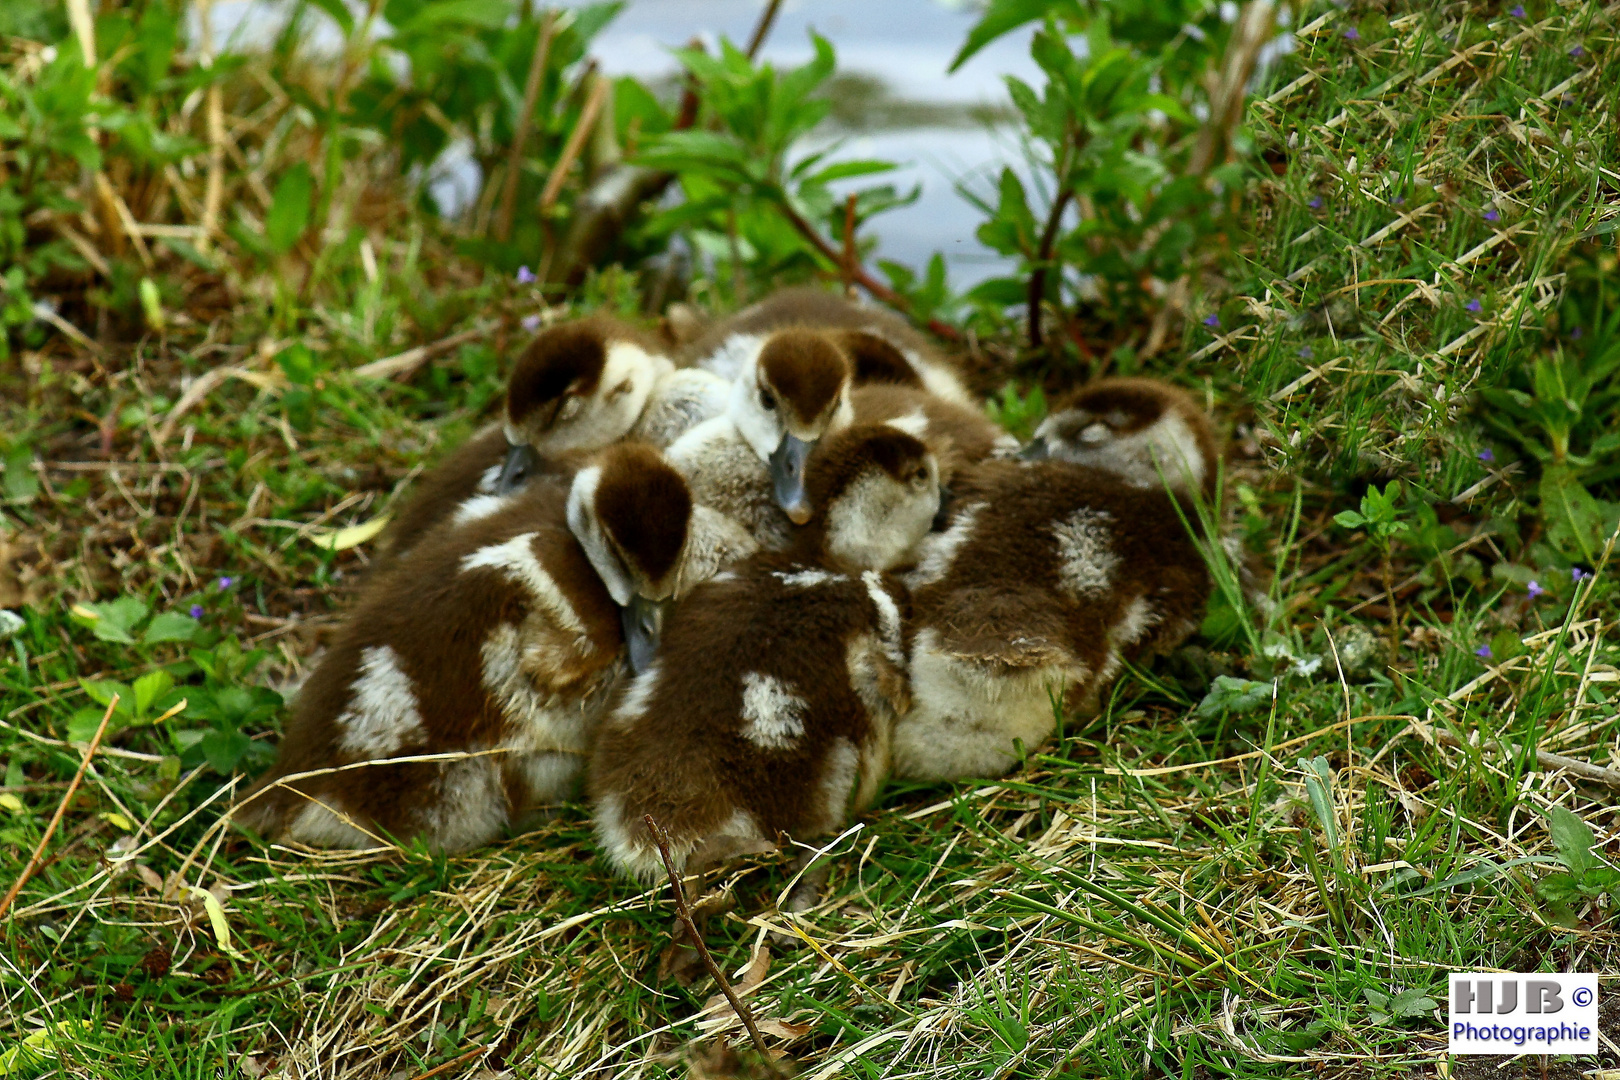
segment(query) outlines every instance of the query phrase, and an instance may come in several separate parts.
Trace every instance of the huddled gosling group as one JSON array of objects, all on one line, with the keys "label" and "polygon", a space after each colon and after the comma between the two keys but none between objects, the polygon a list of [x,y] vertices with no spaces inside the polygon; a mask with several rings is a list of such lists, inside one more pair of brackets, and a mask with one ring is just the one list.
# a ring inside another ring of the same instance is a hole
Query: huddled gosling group
[{"label": "huddled gosling group", "polygon": [[502,421],[468,441],[425,478],[386,534],[376,566],[348,619],[298,694],[275,765],[238,804],[235,820],[272,839],[320,847],[366,848],[415,840],[448,852],[489,843],[585,789],[603,857],[624,874],[647,883],[666,873],[647,815],[660,825],[676,870],[693,873],[739,855],[827,838],[870,806],[889,777],[929,780],[1002,775],[1051,736],[1062,713],[1095,709],[1122,666],[1176,648],[1197,626],[1211,585],[1197,541],[1196,499],[1214,494],[1219,462],[1209,419],[1188,394],[1153,379],[1103,378],[1061,399],[1024,446],[988,419],[949,359],[898,318],[813,288],[788,289],[674,346],[600,315],[544,329],[512,365]]}]

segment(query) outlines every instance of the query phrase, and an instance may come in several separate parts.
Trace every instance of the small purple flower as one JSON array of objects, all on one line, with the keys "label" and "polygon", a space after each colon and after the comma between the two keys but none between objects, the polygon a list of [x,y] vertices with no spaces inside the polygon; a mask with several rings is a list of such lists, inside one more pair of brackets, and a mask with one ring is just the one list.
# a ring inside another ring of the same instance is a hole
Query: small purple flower
[{"label": "small purple flower", "polygon": [[1584,331],[1582,327],[1576,325],[1570,332],[1569,336],[1571,340],[1580,340],[1584,335]]},{"label": "small purple flower", "polygon": [[1500,213],[1494,208],[1489,208],[1483,214],[1484,220],[1491,222],[1497,222],[1500,218]]},{"label": "small purple flower", "polygon": [[1319,196],[1313,196],[1313,198],[1309,200],[1307,204],[1311,209],[1316,210],[1321,208],[1323,204],[1323,199]]},{"label": "small purple flower", "polygon": [[1487,448],[1480,451],[1477,456],[1481,462],[1490,463],[1494,462],[1495,458],[1494,452],[1491,449]]},{"label": "small purple flower", "polygon": [[537,280],[536,276],[527,265],[522,265],[519,269],[516,276],[517,283],[521,285],[527,285],[532,284]]},{"label": "small purple flower", "polygon": [[1522,19],[1526,18],[1526,12],[1522,4],[1513,6],[1508,13],[1515,18]]},{"label": "small purple flower", "polygon": [[1297,355],[1302,359],[1311,359],[1314,355],[1314,350],[1308,345],[1302,345],[1297,351]]},{"label": "small purple flower", "polygon": [[1568,54],[1573,58],[1577,59],[1585,55],[1584,46],[1577,44],[1568,49]]},{"label": "small purple flower", "polygon": [[1361,35],[1356,27],[1350,27],[1343,32],[1343,37],[1350,41],[1356,41],[1360,40]]},{"label": "small purple flower", "polygon": [[1561,97],[1561,104],[1566,107],[1570,107],[1576,105],[1576,100],[1572,94],[1566,93]]},{"label": "small purple flower", "polygon": [[531,333],[537,332],[540,328],[542,320],[540,314],[531,314],[524,317],[519,321],[524,330]]},{"label": "small purple flower", "polygon": [[189,612],[190,616],[194,619],[201,619],[205,613],[202,605],[195,604],[190,607]]},{"label": "small purple flower", "polygon": [[1534,600],[1546,591],[1540,586],[1538,581],[1532,579],[1527,586],[1527,592],[1529,599]]},{"label": "small purple flower", "polygon": [[1212,329],[1219,329],[1221,324],[1217,314],[1211,314],[1201,321],[1205,327]]},{"label": "small purple flower", "polygon": [[1486,660],[1492,659],[1493,653],[1489,645],[1483,645],[1474,651],[1474,655]]},{"label": "small purple flower", "polygon": [[217,580],[216,584],[219,590],[223,590],[232,586],[234,582],[234,578],[227,576],[220,576]]},{"label": "small purple flower", "polygon": [[1476,298],[1468,301],[1465,305],[1465,309],[1472,313],[1476,314],[1482,312],[1482,304],[1480,300]]},{"label": "small purple flower", "polygon": [[1391,205],[1398,206],[1404,205],[1406,199],[1401,195],[1395,195],[1391,200]]},{"label": "small purple flower", "polygon": [[1591,572],[1586,571],[1579,567],[1572,567],[1571,572],[1572,582],[1578,583],[1592,576]]}]

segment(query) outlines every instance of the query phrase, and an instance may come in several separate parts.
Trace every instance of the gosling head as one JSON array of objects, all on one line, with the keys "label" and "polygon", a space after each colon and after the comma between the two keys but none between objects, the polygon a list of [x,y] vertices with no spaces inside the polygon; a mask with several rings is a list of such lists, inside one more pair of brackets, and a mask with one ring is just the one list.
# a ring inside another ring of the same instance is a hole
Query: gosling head
[{"label": "gosling head", "polygon": [[861,424],[827,437],[810,464],[806,482],[814,512],[810,533],[827,559],[847,570],[889,570],[910,560],[942,508],[938,461],[921,440],[888,424]]},{"label": "gosling head", "polygon": [[520,356],[510,376],[506,404],[505,429],[509,450],[496,489],[502,495],[522,483],[540,457],[571,450],[595,450],[620,440],[634,427],[662,371],[671,365],[627,327],[606,317],[592,317],[562,324],[542,331]]},{"label": "gosling head", "polygon": [[1209,418],[1187,392],[1156,380],[1137,378],[1103,379],[1086,386],[1044,420],[1021,456],[1029,460],[1053,458],[1091,466],[1117,474],[1136,486],[1157,487],[1164,483],[1177,493],[1209,492],[1214,482],[1216,451]]},{"label": "gosling head", "polygon": [[632,670],[639,674],[653,663],[664,614],[677,593],[689,536],[693,502],[684,478],[654,448],[637,442],[614,445],[576,475],[568,497],[567,523],[620,611]]},{"label": "gosling head", "polygon": [[809,521],[812,507],[805,491],[805,465],[811,451],[823,436],[848,425],[854,415],[848,398],[853,368],[845,351],[826,333],[805,329],[780,330],[766,338],[753,361],[745,365],[734,384],[730,412],[739,432],[770,469],[775,501],[796,525]]}]

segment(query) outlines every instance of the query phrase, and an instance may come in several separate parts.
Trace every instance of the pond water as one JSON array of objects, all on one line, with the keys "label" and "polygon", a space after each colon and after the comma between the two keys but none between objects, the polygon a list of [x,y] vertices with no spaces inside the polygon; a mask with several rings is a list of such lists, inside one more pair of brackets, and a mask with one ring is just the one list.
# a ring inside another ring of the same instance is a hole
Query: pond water
[{"label": "pond water", "polygon": [[[982,215],[956,191],[960,184],[989,196],[1004,164],[1024,171],[1015,127],[994,121],[1011,107],[1002,77],[1011,73],[1039,86],[1041,79],[1027,53],[1028,30],[993,42],[952,75],[946,69],[979,14],[977,4],[947,0],[785,0],[761,57],[780,67],[798,66],[811,58],[810,30],[827,37],[838,53],[839,124],[829,123],[804,150],[808,152],[834,146],[833,159],[878,158],[897,163],[894,173],[848,183],[852,186],[883,182],[921,190],[915,204],[876,217],[866,229],[878,242],[877,256],[922,269],[935,251],[944,253],[952,286],[960,291],[996,271],[1004,262],[980,244],[974,234]],[[698,36],[712,52],[721,36],[745,45],[764,7],[764,0],[632,0],[595,40],[592,51],[606,72],[655,81],[679,73],[670,51]],[[213,9],[216,40],[242,50],[264,44],[286,17],[288,6],[275,0],[218,0]],[[442,208],[452,215],[479,188],[479,172],[464,152],[449,152],[436,168],[431,187]],[[335,25],[317,25],[311,42],[316,49],[338,45]],[[581,0],[565,0],[565,6],[582,6]]]}]

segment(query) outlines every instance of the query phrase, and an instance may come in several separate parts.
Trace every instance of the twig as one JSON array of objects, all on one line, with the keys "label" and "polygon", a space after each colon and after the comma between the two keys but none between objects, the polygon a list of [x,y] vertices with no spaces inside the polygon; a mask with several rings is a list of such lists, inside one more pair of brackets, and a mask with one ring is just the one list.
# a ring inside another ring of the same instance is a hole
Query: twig
[{"label": "twig", "polygon": [[[1586,780],[1620,790],[1620,772],[1537,748],[1536,753],[1537,762],[1547,771],[1565,771]],[[1476,745],[1467,743],[1449,731],[1413,720],[1413,725],[1421,734],[1429,736],[1437,743],[1454,748],[1475,747],[1489,747],[1506,757],[1517,758],[1523,753],[1520,745],[1498,740],[1492,740]]]},{"label": "twig", "polygon": [[582,150],[586,138],[591,132],[610,85],[609,81],[596,70],[594,65],[585,77],[589,84],[586,100],[576,124],[570,134],[548,179],[539,202],[539,209],[543,215],[556,201],[570,169]]},{"label": "twig", "polygon": [[[429,1080],[463,1064],[481,1055],[486,1055],[494,1049],[493,1045],[478,1047],[414,1077],[413,1080]],[[282,980],[288,982],[294,980]]]},{"label": "twig", "polygon": [[[223,199],[223,180],[225,160],[225,128],[221,88],[217,78],[211,77],[206,96],[206,122],[209,148],[207,174],[200,223],[202,233],[197,247],[206,254],[219,230],[219,217]],[[199,38],[198,66],[211,71],[215,59],[211,18],[212,0],[198,0]]]},{"label": "twig", "polygon": [[781,5],[781,0],[770,0],[754,30],[746,50],[746,56],[750,61],[754,60],[767,37],[772,27]]},{"label": "twig", "polygon": [[0,902],[0,919],[4,918],[20,891],[38,867],[44,851],[57,830],[87,770],[91,760],[100,744],[119,699],[118,695],[114,694],[82,758],[81,762],[56,811],[24,869]]},{"label": "twig", "polygon": [[1031,274],[1027,300],[1028,338],[1031,348],[1040,348],[1044,342],[1041,322],[1041,307],[1044,297],[1048,266],[1063,215],[1072,196],[1072,188],[1065,184],[1052,205],[1039,242],[1036,262]]},{"label": "twig", "polygon": [[97,65],[94,20],[87,0],[65,0],[71,25],[80,46],[82,59],[86,68],[94,69]]},{"label": "twig", "polygon": [[488,327],[480,326],[453,334],[436,342],[414,347],[398,354],[369,363],[354,369],[351,373],[354,377],[382,379],[407,376],[413,373],[431,358],[478,338],[487,332]]},{"label": "twig", "polygon": [[106,354],[102,348],[82,331],[54,311],[42,301],[36,301],[33,307],[33,316],[48,323],[71,340],[93,354],[99,359],[106,360]]},{"label": "twig", "polygon": [[[813,245],[820,254],[836,267],[842,264],[840,253],[785,199],[780,204],[782,212],[792,226]],[[852,279],[879,301],[909,315],[910,306],[906,299],[894,290],[873,278],[861,265],[852,268]],[[926,323],[930,331],[949,341],[959,342],[962,336],[957,329],[931,317]]]},{"label": "twig", "polygon": [[748,1008],[738,997],[707,948],[695,924],[680,877],[675,868],[665,832],[649,813],[643,818],[657,846],[671,884],[679,921],[685,928],[702,960],[748,1032],[756,1048],[773,1075],[781,1076]]},{"label": "twig", "polygon": [[525,145],[529,134],[542,86],[557,23],[556,11],[548,10],[544,15],[524,90],[524,98],[510,149],[497,218],[496,237],[502,244],[509,241],[515,215],[517,193]]},{"label": "twig", "polygon": [[851,192],[846,199],[843,227],[844,231],[843,263],[842,267],[845,290],[850,297],[854,299],[854,274],[859,265],[858,250],[856,239],[856,211],[859,193]]}]

